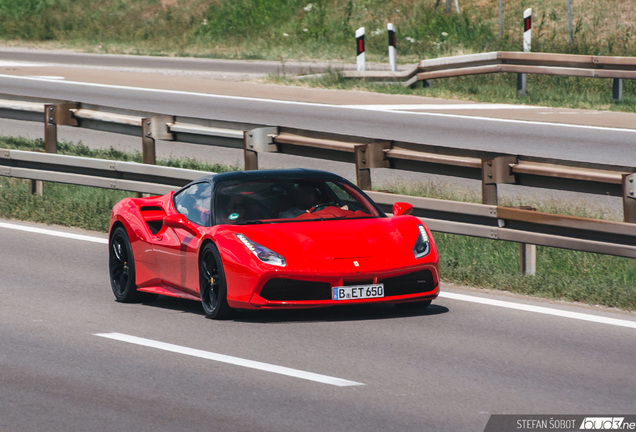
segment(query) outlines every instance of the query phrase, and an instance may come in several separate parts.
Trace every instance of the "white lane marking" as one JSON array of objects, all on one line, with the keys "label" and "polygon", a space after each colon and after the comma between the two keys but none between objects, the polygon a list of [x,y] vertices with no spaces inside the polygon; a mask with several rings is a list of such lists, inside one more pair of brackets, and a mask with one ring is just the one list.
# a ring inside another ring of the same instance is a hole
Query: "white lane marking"
[{"label": "white lane marking", "polygon": [[58,76],[29,76],[35,78],[39,78],[49,80],[64,80],[65,78],[66,77]]},{"label": "white lane marking", "polygon": [[506,301],[497,300],[454,293],[446,292],[440,292],[439,297],[499,307],[500,307],[555,316],[611,325],[636,329],[636,322],[632,321],[612,318],[582,313],[562,310],[538,306],[522,304]]},{"label": "white lane marking", "polygon": [[344,105],[343,107],[355,109],[378,110],[453,110],[485,110],[536,109],[546,109],[546,107],[521,105],[503,104],[487,104],[475,103],[473,104],[413,104],[391,105]]},{"label": "white lane marking", "polygon": [[[488,305],[532,312],[562,317],[587,321],[631,328],[636,328],[636,322],[631,321],[604,317],[543,307],[527,305],[460,294],[441,291],[439,297]],[[12,224],[0,222],[0,228],[5,228],[72,239],[107,244],[109,240],[101,238],[69,233],[45,229]]]},{"label": "white lane marking", "polygon": [[107,239],[91,236],[70,233],[40,228],[0,222],[0,228],[4,228],[28,232],[47,235],[91,242],[106,244],[109,244]]},{"label": "white lane marking", "polygon": [[[118,89],[122,90],[175,95],[182,95],[204,97],[212,99],[221,99],[271,103],[283,105],[290,105],[341,109],[358,110],[358,108],[352,108],[345,105],[337,105],[290,101],[258,98],[234,96],[220,95],[171,90],[101,84],[70,81],[59,81],[28,77],[8,75],[0,74],[0,78],[50,82],[55,82],[61,85],[72,85],[110,89]],[[605,131],[612,131],[636,133],[636,129],[629,129],[594,126],[544,122],[495,118],[441,113],[418,112],[378,109],[379,112],[387,112],[399,115],[415,115],[441,117],[493,122],[523,124],[571,128],[576,129],[589,129]]]},{"label": "white lane marking", "polygon": [[45,64],[41,63],[32,63],[16,61],[0,61],[0,67],[38,67],[45,66]]},{"label": "white lane marking", "polygon": [[94,335],[101,337],[153,348],[200,358],[254,369],[322,383],[341,387],[348,386],[354,386],[365,385],[361,383],[299,370],[240,358],[186,347],[118,333],[100,333]]}]

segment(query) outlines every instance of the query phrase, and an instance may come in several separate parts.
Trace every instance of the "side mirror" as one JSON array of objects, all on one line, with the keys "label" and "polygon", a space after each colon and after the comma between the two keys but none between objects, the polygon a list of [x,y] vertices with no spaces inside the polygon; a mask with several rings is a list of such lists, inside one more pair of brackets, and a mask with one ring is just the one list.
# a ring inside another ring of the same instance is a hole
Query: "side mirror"
[{"label": "side mirror", "polygon": [[396,202],[393,206],[393,214],[394,216],[407,215],[411,214],[413,210],[413,205],[412,205],[408,203],[400,202]]},{"label": "side mirror", "polygon": [[168,227],[176,229],[182,229],[194,236],[198,236],[200,233],[196,229],[192,227],[190,222],[186,219],[184,215],[180,214],[173,214],[166,216],[163,220],[163,224]]}]

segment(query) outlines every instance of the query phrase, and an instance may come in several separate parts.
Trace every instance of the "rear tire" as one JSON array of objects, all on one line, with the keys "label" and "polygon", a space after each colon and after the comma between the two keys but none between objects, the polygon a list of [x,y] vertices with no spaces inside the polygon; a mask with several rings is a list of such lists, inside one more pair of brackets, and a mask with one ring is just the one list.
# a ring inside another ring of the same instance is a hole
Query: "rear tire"
[{"label": "rear tire", "polygon": [[154,301],[159,295],[137,291],[135,281],[135,263],[132,248],[126,231],[122,226],[114,230],[110,241],[109,258],[109,270],[111,287],[117,301],[125,303],[142,302],[147,302]]},{"label": "rear tire", "polygon": [[424,309],[431,305],[432,300],[427,300],[425,301],[421,301],[402,303],[396,303],[395,306],[403,310],[407,310]]},{"label": "rear tire", "polygon": [[233,314],[234,310],[230,308],[227,302],[227,284],[223,266],[219,252],[215,245],[211,243],[207,243],[203,248],[200,255],[199,274],[200,272],[200,293],[202,305],[207,318],[221,320],[230,318]]}]

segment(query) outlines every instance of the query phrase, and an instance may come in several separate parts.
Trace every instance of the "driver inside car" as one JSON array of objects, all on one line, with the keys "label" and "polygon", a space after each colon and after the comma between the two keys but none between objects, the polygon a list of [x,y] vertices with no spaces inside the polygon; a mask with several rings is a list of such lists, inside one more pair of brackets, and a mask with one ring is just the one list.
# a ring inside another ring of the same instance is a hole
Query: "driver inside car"
[{"label": "driver inside car", "polygon": [[287,210],[279,213],[279,218],[295,218],[310,211],[316,204],[318,204],[320,193],[315,186],[309,183],[299,183],[294,189],[293,196],[295,204]]}]

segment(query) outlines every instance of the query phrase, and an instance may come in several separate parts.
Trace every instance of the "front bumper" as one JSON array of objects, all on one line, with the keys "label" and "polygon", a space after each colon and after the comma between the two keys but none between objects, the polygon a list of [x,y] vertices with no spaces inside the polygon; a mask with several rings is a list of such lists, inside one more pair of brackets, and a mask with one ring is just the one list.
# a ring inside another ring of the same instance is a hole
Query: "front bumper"
[{"label": "front bumper", "polygon": [[[414,269],[406,269],[390,272],[375,272],[340,275],[319,276],[309,277],[305,275],[279,274],[264,281],[260,285],[260,289],[252,295],[249,301],[249,308],[269,309],[326,307],[352,304],[381,303],[400,303],[431,300],[437,298],[439,291],[439,278],[437,265],[431,263]],[[332,287],[379,284],[383,284],[385,288],[385,297],[360,299],[333,300],[331,293]]]}]

